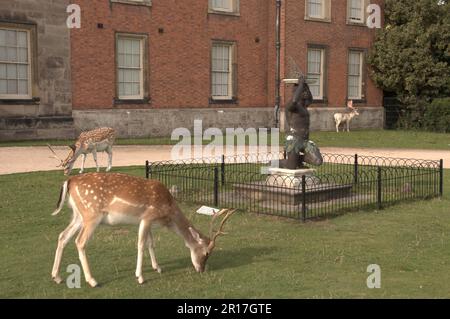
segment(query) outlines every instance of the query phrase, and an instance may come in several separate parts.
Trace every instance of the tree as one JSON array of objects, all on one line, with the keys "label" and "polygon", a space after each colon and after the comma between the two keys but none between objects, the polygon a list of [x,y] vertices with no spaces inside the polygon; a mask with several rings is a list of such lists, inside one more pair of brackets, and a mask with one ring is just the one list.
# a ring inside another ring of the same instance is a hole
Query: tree
[{"label": "tree", "polygon": [[448,96],[450,92],[450,6],[448,0],[385,0],[385,27],[377,32],[376,40],[369,56],[369,62],[372,68],[371,76],[377,85],[385,91],[395,93],[400,101],[405,107],[409,120],[419,122],[425,111],[427,103],[437,97]]}]

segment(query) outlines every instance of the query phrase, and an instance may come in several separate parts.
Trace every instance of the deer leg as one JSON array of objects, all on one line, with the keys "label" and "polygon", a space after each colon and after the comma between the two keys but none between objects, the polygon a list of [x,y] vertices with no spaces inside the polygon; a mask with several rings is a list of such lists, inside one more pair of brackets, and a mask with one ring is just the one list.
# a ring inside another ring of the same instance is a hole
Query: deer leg
[{"label": "deer leg", "polygon": [[154,249],[154,244],[153,237],[151,231],[150,229],[147,237],[149,253],[151,258],[152,266],[153,269],[159,273],[163,272],[162,271],[158,264],[156,260]]},{"label": "deer leg", "polygon": [[110,145],[107,149],[108,157],[108,166],[106,170],[106,172],[109,172],[111,170],[112,164],[112,156],[113,156],[112,152],[112,148]]},{"label": "deer leg", "polygon": [[346,122],[347,126],[347,132],[350,132],[349,125],[350,127],[350,121],[348,121]]},{"label": "deer leg", "polygon": [[99,172],[99,168],[97,158],[97,153],[95,149],[92,151],[93,158],[96,165],[96,171]]},{"label": "deer leg", "polygon": [[83,226],[75,241],[78,250],[80,262],[81,262],[86,281],[91,287],[95,287],[98,285],[96,281],[92,276],[86,255],[85,248],[88,241],[97,226],[101,220],[101,218],[97,218],[97,220],[90,221],[88,222],[84,222]]},{"label": "deer leg", "polygon": [[340,123],[338,120],[336,123],[336,132],[339,133],[339,127]]},{"label": "deer leg", "polygon": [[138,246],[137,263],[136,270],[135,274],[139,284],[143,284],[144,283],[144,279],[142,273],[142,266],[143,262],[144,250],[148,237],[148,235],[150,228],[150,223],[144,220],[143,219],[140,223],[139,229],[138,240]]},{"label": "deer leg", "polygon": [[81,168],[79,172],[81,175],[84,171],[85,161],[87,156],[86,154],[82,154],[82,159]]},{"label": "deer leg", "polygon": [[59,275],[60,265],[64,248],[70,240],[81,227],[81,219],[78,214],[74,211],[73,219],[69,225],[64,231],[60,233],[57,248],[55,254],[55,258],[53,267],[52,272],[52,278],[56,283],[61,284],[62,280]]}]

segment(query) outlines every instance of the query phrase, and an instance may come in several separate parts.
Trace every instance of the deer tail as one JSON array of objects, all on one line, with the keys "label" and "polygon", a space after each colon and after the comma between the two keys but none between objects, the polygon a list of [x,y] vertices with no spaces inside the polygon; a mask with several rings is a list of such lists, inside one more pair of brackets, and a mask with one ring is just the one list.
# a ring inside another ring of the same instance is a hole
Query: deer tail
[{"label": "deer tail", "polygon": [[58,214],[62,209],[64,205],[65,199],[67,194],[69,181],[66,181],[61,188],[59,200],[57,204],[57,208],[52,214],[52,216],[54,216]]}]

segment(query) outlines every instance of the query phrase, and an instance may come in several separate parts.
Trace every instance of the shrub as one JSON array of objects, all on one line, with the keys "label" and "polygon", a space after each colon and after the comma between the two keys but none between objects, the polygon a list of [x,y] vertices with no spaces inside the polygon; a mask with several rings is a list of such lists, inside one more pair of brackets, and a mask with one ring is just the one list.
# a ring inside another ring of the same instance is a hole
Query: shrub
[{"label": "shrub", "polygon": [[436,99],[430,104],[427,107],[424,114],[423,124],[423,128],[428,131],[450,133],[450,98],[440,98]]}]

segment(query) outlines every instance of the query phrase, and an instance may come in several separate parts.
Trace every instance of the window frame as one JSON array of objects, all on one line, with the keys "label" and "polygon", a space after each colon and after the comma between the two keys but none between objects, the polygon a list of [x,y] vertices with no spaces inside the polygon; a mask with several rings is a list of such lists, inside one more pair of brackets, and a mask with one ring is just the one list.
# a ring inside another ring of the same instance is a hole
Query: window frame
[{"label": "window frame", "polygon": [[361,14],[361,21],[356,20],[352,19],[351,14],[351,1],[353,0],[347,0],[347,23],[348,25],[361,26],[366,26],[366,21],[369,15],[367,12],[367,7],[370,5],[371,1],[369,0],[360,0],[361,2],[362,7]]},{"label": "window frame", "polygon": [[[210,52],[210,103],[233,103],[237,101],[237,44],[235,41],[219,40],[212,40]],[[213,96],[213,76],[214,72],[213,67],[213,49],[215,45],[224,45],[229,46],[229,57],[230,61],[229,66],[228,85],[229,93],[227,97],[221,96]]]},{"label": "window frame", "polygon": [[[8,30],[12,30],[18,32],[27,32],[27,53],[28,57],[27,66],[28,94],[25,95],[21,94],[0,94],[0,100],[10,101],[21,100],[33,100],[33,85],[35,81],[34,78],[34,58],[33,53],[34,49],[33,44],[33,40],[32,38],[34,35],[33,29],[26,25],[13,24],[8,24],[0,23],[0,29]],[[8,65],[9,64],[20,64],[18,63],[14,63],[2,62]]]},{"label": "window frame", "polygon": [[110,0],[110,3],[116,3],[120,4],[142,6],[146,6],[151,7],[152,5],[152,0]]},{"label": "window frame", "polygon": [[[366,71],[365,73],[366,65],[366,57],[367,49],[357,48],[348,48],[347,59],[347,99],[352,100],[356,103],[364,103],[366,100]],[[349,82],[350,76],[351,76],[349,71],[350,65],[350,55],[352,52],[356,52],[360,54],[360,78],[359,82],[360,96],[350,96],[349,91],[350,87]]]},{"label": "window frame", "polygon": [[208,13],[217,14],[228,15],[235,16],[239,16],[240,14],[240,0],[227,0],[231,2],[231,10],[222,9],[220,8],[214,7],[213,2],[215,0],[209,0],[208,3]]},{"label": "window frame", "polygon": [[[148,96],[148,52],[148,35],[146,34],[134,33],[116,32],[115,37],[115,97],[116,95],[115,102],[118,103],[122,102],[129,103],[138,103],[147,102],[150,100]],[[120,39],[125,39],[127,38],[132,39],[136,39],[140,40],[140,62],[141,66],[140,79],[140,95],[121,96],[119,92],[119,52],[118,48]]]},{"label": "window frame", "polygon": [[328,47],[324,45],[312,44],[308,44],[306,52],[306,74],[307,80],[310,74],[308,68],[309,60],[308,58],[310,50],[320,50],[321,54],[321,61],[320,65],[321,69],[320,76],[320,96],[313,96],[313,103],[327,103],[327,57]]},{"label": "window frame", "polygon": [[322,4],[322,16],[310,16],[309,12],[310,8],[310,0],[305,0],[305,20],[320,22],[325,22],[330,23],[331,21],[331,0],[320,0]]}]

